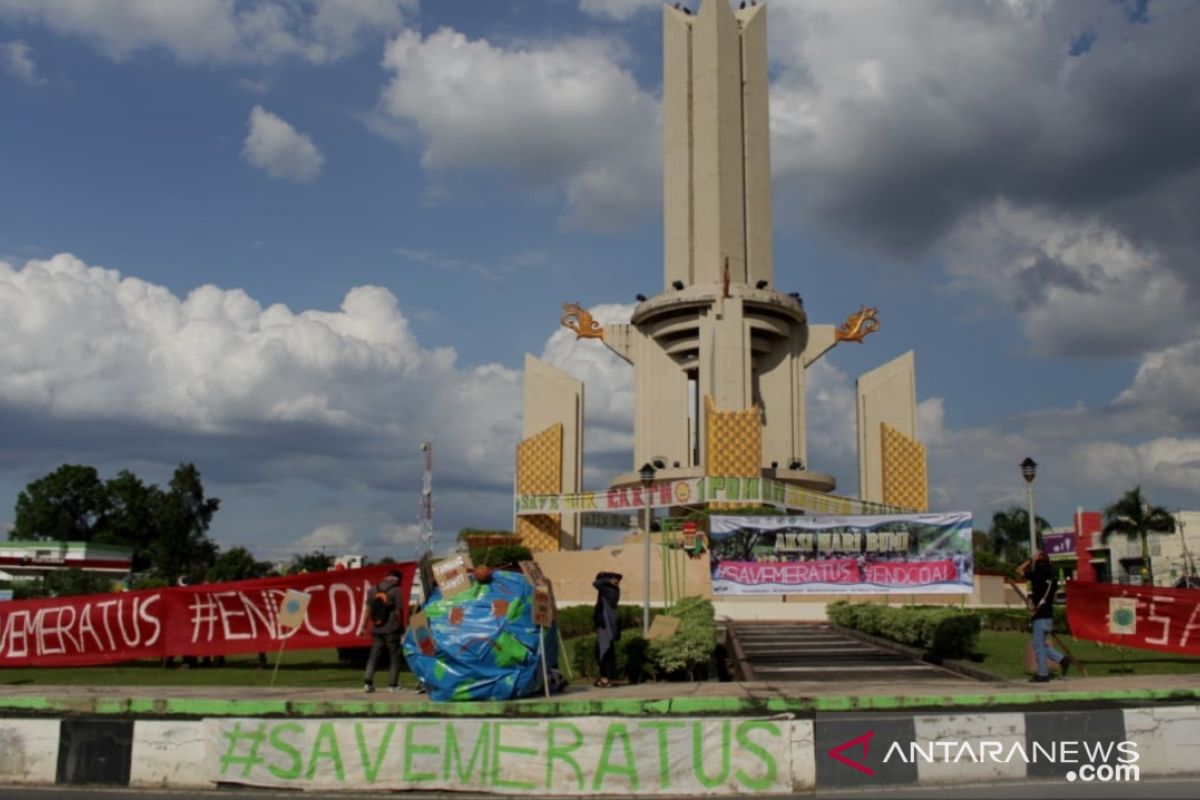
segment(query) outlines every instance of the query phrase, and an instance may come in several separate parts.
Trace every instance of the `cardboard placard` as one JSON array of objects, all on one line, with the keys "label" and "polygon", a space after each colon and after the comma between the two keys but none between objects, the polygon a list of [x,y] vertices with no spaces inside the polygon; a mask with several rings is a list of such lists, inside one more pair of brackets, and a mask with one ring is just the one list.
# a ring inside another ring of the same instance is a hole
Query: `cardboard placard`
[{"label": "cardboard placard", "polygon": [[534,623],[540,627],[545,628],[551,627],[556,619],[556,605],[551,582],[544,578],[534,586],[532,615]]},{"label": "cardboard placard", "polygon": [[432,565],[433,576],[444,598],[450,598],[470,588],[471,584],[470,578],[468,573],[469,567],[468,559],[462,553],[443,560]]},{"label": "cardboard placard", "polygon": [[680,618],[661,615],[655,618],[651,624],[646,638],[651,641],[672,639],[679,627],[680,623]]},{"label": "cardboard placard", "polygon": [[519,566],[522,572],[532,585],[536,586],[539,582],[546,580],[545,576],[540,567],[535,561],[530,560],[528,561],[520,561]]},{"label": "cardboard placard", "polygon": [[413,615],[409,622],[409,628],[419,649],[426,655],[432,655],[435,651],[435,646],[426,613],[422,611]]},{"label": "cardboard placard", "polygon": [[277,625],[288,628],[298,628],[303,624],[311,597],[308,593],[294,589],[288,589],[281,601],[279,611],[277,615]]},{"label": "cardboard placard", "polygon": [[524,575],[534,588],[532,615],[535,624],[543,628],[551,627],[556,619],[556,603],[553,592],[552,583],[541,570],[539,565],[534,561],[520,561],[519,565]]}]

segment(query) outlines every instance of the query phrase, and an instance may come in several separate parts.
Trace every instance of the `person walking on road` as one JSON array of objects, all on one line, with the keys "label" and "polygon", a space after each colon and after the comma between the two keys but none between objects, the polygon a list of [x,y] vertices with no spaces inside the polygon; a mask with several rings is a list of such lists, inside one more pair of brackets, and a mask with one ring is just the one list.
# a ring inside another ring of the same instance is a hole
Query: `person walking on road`
[{"label": "person walking on road", "polygon": [[597,654],[600,677],[594,685],[601,688],[612,687],[617,676],[617,664],[616,649],[620,636],[618,608],[622,575],[609,572],[600,572],[592,584],[598,593],[597,599],[594,609],[593,619],[597,642]]},{"label": "person walking on road", "polygon": [[1036,663],[1036,673],[1030,681],[1040,683],[1049,681],[1048,659],[1060,665],[1061,673],[1065,678],[1071,663],[1071,658],[1059,652],[1048,644],[1047,639],[1052,632],[1054,599],[1057,588],[1057,580],[1048,557],[1043,548],[1038,547],[1033,558],[1022,563],[1017,569],[1018,574],[1029,579],[1031,585],[1029,602],[1032,619],[1032,642]]},{"label": "person walking on road", "polygon": [[364,692],[375,692],[374,677],[378,660],[383,650],[387,650],[390,658],[388,692],[398,692],[400,661],[399,643],[403,632],[402,612],[404,599],[401,595],[401,576],[398,570],[392,570],[380,583],[373,588],[364,605],[358,636],[365,636],[367,625],[371,627],[372,644],[364,676]]}]

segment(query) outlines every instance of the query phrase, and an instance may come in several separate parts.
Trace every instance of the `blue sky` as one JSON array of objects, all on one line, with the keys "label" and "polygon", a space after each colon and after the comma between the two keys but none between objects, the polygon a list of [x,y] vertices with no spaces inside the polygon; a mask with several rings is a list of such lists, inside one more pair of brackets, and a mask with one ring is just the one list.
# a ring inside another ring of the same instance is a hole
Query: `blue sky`
[{"label": "blue sky", "polygon": [[[613,322],[661,286],[660,4],[643,0],[553,0],[483,3],[454,0],[174,0],[170,3],[0,0],[0,521],[9,526],[17,492],[61,463],[92,463],[108,478],[124,467],[161,483],[178,462],[194,461],[222,505],[211,534],[225,546],[244,544],[270,559],[313,548],[411,556],[420,481],[420,440],[434,440],[437,540],[446,545],[460,527],[509,525],[513,454],[520,427],[520,366],[529,351],[587,380],[587,486],[597,488],[631,465],[631,371],[596,342],[576,342],[556,325],[562,301],[580,301]],[[862,304],[877,305],[884,327],[863,345],[840,345],[810,372],[810,466],[838,476],[840,494],[856,492],[853,389],[856,376],[910,349],[916,351],[921,438],[928,444],[935,509],[974,511],[977,526],[1025,495],[1017,465],[1027,454],[1039,461],[1038,512],[1064,526],[1076,506],[1098,509],[1138,482],[1156,504],[1200,508],[1200,338],[1195,320],[1200,210],[1200,15],[1194,2],[1041,2],[861,4],[819,0],[769,2],[777,286],[802,293],[811,321],[837,324]]]}]

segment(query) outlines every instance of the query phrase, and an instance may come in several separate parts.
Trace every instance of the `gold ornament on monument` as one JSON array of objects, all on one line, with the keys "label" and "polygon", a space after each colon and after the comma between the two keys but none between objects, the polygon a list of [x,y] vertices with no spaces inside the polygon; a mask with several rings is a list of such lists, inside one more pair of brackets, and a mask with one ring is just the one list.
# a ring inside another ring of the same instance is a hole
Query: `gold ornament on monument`
[{"label": "gold ornament on monument", "polygon": [[577,303],[564,303],[561,319],[561,324],[576,333],[576,338],[593,338],[604,339],[604,327],[594,320],[590,312],[583,308]]},{"label": "gold ornament on monument", "polygon": [[862,342],[866,336],[879,330],[881,324],[877,318],[877,308],[864,306],[858,311],[851,314],[843,324],[836,329],[835,336],[837,342],[845,341]]}]

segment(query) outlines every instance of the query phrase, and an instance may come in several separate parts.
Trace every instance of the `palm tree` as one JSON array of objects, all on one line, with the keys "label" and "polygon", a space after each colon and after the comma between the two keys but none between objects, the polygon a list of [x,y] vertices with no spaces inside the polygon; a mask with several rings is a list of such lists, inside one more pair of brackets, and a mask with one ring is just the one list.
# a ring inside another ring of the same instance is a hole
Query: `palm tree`
[{"label": "palm tree", "polygon": [[1153,585],[1153,577],[1148,542],[1148,534],[1153,533],[1169,534],[1175,532],[1175,519],[1169,511],[1160,506],[1151,507],[1142,494],[1138,485],[1132,490],[1128,491],[1115,503],[1107,507],[1104,512],[1105,525],[1101,533],[1101,540],[1106,542],[1111,534],[1118,533],[1132,540],[1140,540],[1142,559],[1147,578],[1147,585]]},{"label": "palm tree", "polygon": [[[1027,554],[1029,535],[1029,515],[1027,509],[1012,505],[1007,511],[995,512],[987,535],[992,552],[1010,565],[1016,565],[1032,554]],[[1035,521],[1038,538],[1051,527],[1048,521],[1037,515]]]}]

